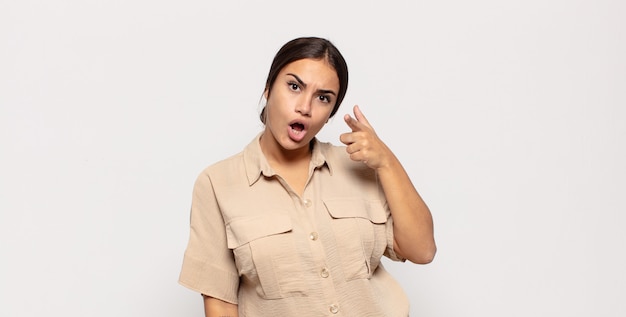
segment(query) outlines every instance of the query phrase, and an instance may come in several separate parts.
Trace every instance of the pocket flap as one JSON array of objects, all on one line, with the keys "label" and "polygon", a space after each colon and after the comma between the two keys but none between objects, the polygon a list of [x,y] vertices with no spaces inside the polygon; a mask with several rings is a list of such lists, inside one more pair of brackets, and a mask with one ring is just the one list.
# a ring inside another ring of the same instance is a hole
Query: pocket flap
[{"label": "pocket flap", "polygon": [[387,222],[387,213],[380,200],[369,200],[347,199],[332,199],[323,201],[330,215],[334,218],[354,218],[354,217],[367,219],[374,223],[381,224]]},{"label": "pocket flap", "polygon": [[269,215],[263,215],[234,219],[226,225],[227,239],[228,248],[233,249],[254,240],[267,236],[288,232],[292,230],[292,224],[288,215],[277,213]]}]

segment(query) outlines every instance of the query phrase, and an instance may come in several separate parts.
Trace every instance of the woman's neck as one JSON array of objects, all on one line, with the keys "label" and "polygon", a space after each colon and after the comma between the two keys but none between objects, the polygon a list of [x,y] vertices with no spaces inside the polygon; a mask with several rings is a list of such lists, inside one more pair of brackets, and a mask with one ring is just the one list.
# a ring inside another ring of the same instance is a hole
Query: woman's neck
[{"label": "woman's neck", "polygon": [[292,150],[288,150],[284,148],[270,135],[262,135],[260,142],[261,149],[266,158],[268,163],[271,167],[299,196],[303,195],[308,177],[308,173],[312,151],[311,145]]},{"label": "woman's neck", "polygon": [[268,132],[264,132],[260,139],[260,146],[263,153],[270,164],[270,165],[277,164],[284,166],[291,166],[309,162],[312,154],[312,146],[310,145],[302,147],[297,149],[291,150],[286,149],[279,144]]}]

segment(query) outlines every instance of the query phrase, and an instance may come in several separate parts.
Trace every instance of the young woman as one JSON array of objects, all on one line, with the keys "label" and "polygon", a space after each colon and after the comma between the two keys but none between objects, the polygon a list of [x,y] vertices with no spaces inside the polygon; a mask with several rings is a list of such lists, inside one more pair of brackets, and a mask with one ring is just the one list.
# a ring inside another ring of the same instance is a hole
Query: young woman
[{"label": "young woman", "polygon": [[260,116],[265,127],[242,152],[205,169],[195,183],[192,200],[190,240],[185,254],[179,283],[204,295],[205,316],[407,316],[409,311],[408,299],[397,282],[385,271],[380,262],[383,254],[393,260],[426,264],[431,262],[436,251],[431,214],[395,155],[379,138],[359,108],[353,107],[354,117],[346,115],[344,119],[350,131],[340,135],[341,147],[318,141],[315,136],[336,112],[346,92],[349,73],[344,58],[334,45],[325,39],[309,37],[295,39],[285,44],[277,53],[271,66],[264,91],[266,105]]}]

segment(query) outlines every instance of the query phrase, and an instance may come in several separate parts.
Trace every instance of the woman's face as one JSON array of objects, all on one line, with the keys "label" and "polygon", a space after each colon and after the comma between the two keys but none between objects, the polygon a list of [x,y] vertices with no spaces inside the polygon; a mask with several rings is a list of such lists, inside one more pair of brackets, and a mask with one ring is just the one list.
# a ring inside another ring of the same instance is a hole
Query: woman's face
[{"label": "woman's face", "polygon": [[[329,118],[335,104],[339,88],[339,80],[335,70],[331,67],[325,59],[318,60],[310,59],[301,59],[286,65],[279,73],[271,88],[271,93],[266,90],[265,95],[267,99],[266,111],[267,117],[265,122],[266,126],[262,140],[268,145],[267,141],[271,141],[272,147],[278,146],[277,150],[295,150],[307,147],[309,143],[321,129]],[[265,140],[268,135],[272,140]]]}]

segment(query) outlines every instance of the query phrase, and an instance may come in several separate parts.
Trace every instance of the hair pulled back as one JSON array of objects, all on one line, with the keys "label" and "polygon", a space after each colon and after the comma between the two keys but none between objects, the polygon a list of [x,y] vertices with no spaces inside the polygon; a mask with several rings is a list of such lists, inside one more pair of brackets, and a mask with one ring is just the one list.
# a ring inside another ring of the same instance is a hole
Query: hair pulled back
[{"label": "hair pulled back", "polygon": [[[332,68],[336,71],[339,81],[339,89],[334,107],[329,117],[333,117],[337,111],[346,93],[348,84],[348,70],[346,62],[339,50],[330,41],[326,39],[315,37],[301,37],[292,40],[283,45],[277,53],[274,58],[269,71],[265,86],[268,98],[271,93],[272,86],[281,70],[287,65],[298,60],[305,59],[326,60]],[[264,124],[265,122],[265,108],[264,107],[259,117]]]}]

